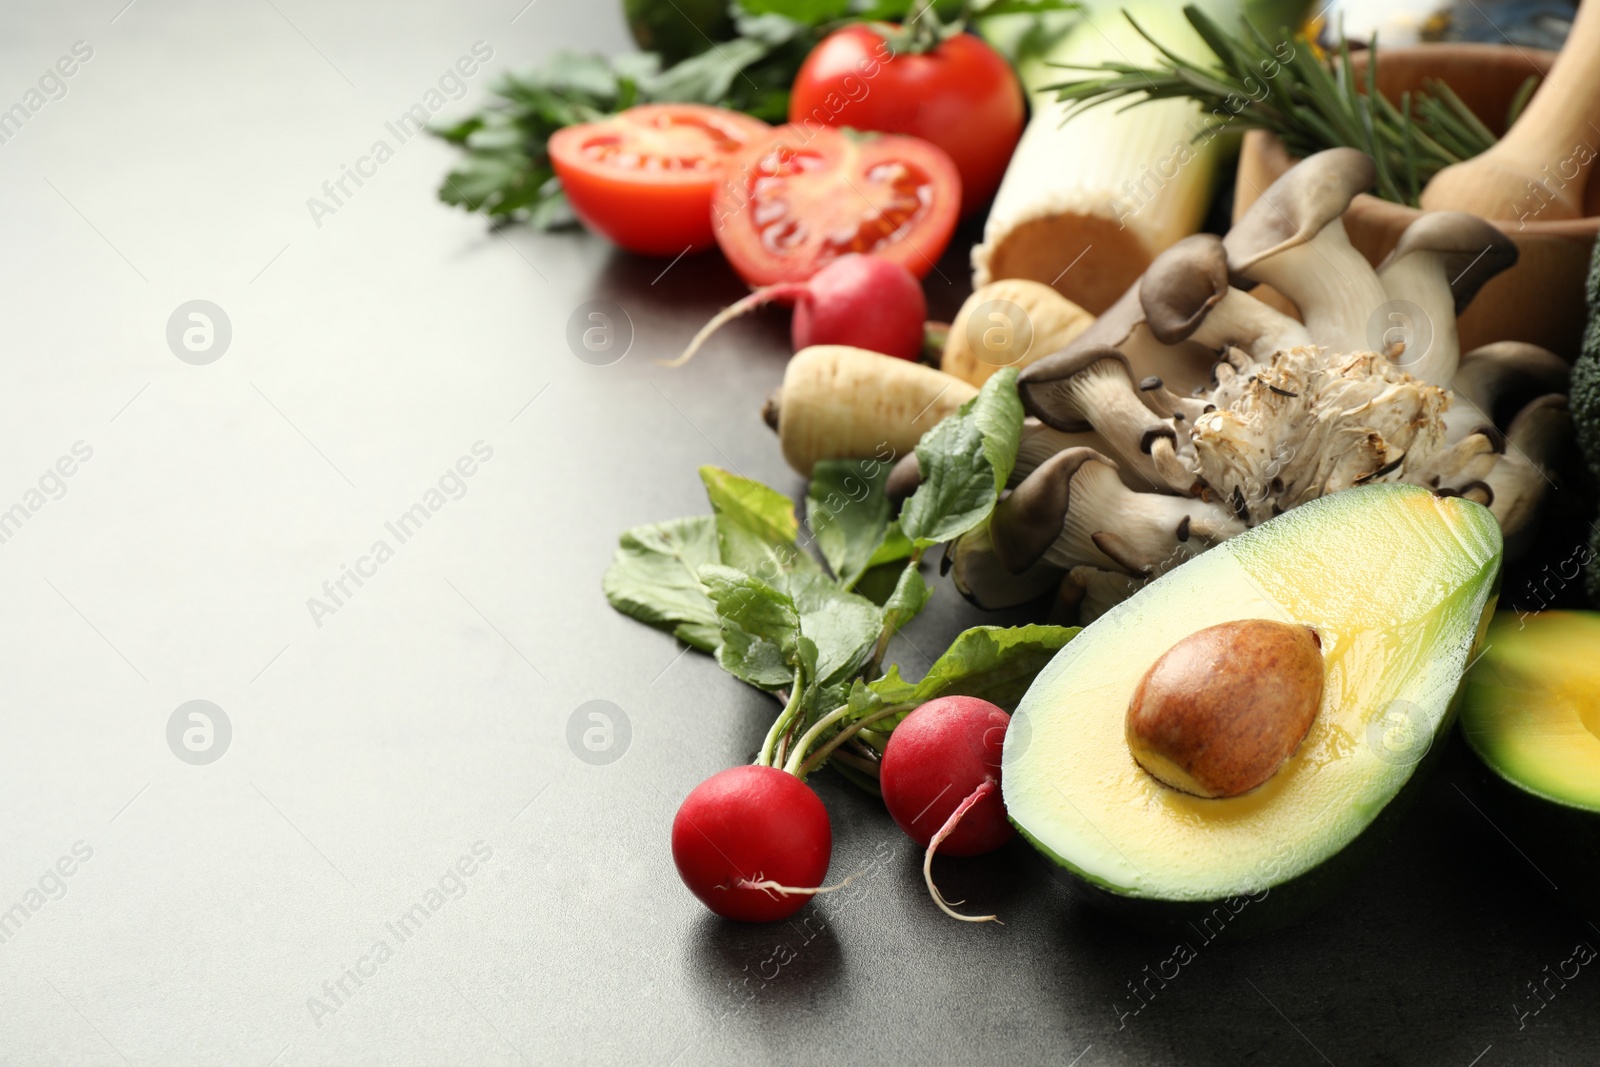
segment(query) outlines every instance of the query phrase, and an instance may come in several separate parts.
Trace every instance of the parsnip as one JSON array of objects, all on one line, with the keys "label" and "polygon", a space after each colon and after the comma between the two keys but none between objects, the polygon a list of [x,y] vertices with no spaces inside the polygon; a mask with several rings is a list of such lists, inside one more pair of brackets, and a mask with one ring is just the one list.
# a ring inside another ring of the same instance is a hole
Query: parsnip
[{"label": "parsnip", "polygon": [[1003,279],[978,288],[964,303],[950,328],[941,357],[941,370],[979,387],[996,371],[1007,366],[1021,368],[1063,347],[1091,325],[1095,318],[1045,284],[1024,279]]},{"label": "parsnip", "polygon": [[978,393],[974,386],[952,375],[912,362],[846,346],[814,346],[802,350],[790,359],[781,388],[770,397],[762,415],[778,433],[784,458],[794,470],[809,478],[814,464],[820,460],[873,457],[889,463],[913,451],[923,434]]}]

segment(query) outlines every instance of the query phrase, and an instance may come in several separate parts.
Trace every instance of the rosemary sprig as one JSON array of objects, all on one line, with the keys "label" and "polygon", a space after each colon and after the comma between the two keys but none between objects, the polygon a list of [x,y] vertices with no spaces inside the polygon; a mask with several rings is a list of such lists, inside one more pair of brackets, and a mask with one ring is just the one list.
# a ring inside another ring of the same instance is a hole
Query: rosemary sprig
[{"label": "rosemary sprig", "polygon": [[[1398,108],[1376,91],[1377,41],[1371,39],[1365,78],[1356,77],[1348,41],[1326,58],[1304,35],[1284,32],[1276,44],[1244,18],[1239,36],[1229,35],[1203,11],[1190,4],[1183,12],[1216,61],[1206,65],[1191,61],[1154,38],[1126,11],[1125,17],[1159,54],[1148,66],[1113,60],[1094,65],[1056,64],[1089,76],[1048,86],[1068,105],[1067,119],[1098,105],[1125,100],[1124,109],[1150,100],[1185,98],[1196,101],[1210,118],[1196,139],[1229,129],[1263,128],[1277,135],[1291,154],[1301,157],[1334,146],[1354,147],[1372,155],[1376,164],[1376,195],[1415,207],[1420,190],[1438,170],[1487,150],[1497,138],[1442,81],[1426,81],[1422,90],[1402,94]],[[1512,119],[1533,89],[1531,81],[1512,103]]]}]

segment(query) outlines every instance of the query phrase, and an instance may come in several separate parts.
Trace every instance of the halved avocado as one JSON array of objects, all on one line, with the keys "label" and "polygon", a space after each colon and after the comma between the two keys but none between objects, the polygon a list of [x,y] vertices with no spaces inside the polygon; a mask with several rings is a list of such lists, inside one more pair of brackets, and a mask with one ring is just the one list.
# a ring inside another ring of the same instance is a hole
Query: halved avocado
[{"label": "halved avocado", "polygon": [[[1202,927],[1269,928],[1290,921],[1331,897],[1341,877],[1382,840],[1382,827],[1413,793],[1434,740],[1451,724],[1461,679],[1493,610],[1502,558],[1501,530],[1489,510],[1459,498],[1439,498],[1419,487],[1385,484],[1347,490],[1296,508],[1174,569],[1087,627],[1041,672],[1014,715],[1004,748],[1002,781],[1006,808],[1019,830],[1093,900],[1144,926],[1166,927],[1198,922]],[[1310,626],[1321,640],[1325,682],[1316,718],[1298,749],[1266,783],[1240,796],[1206,800],[1163,785],[1132,759],[1123,731],[1130,697],[1141,677],[1168,648],[1201,628],[1240,619],[1269,619]]]},{"label": "halved avocado", "polygon": [[1481,778],[1487,815],[1533,866],[1532,881],[1547,883],[1586,915],[1600,911],[1600,612],[1553,611],[1523,616],[1502,613],[1491,625],[1484,654],[1468,676],[1461,715],[1463,735],[1487,772]]}]

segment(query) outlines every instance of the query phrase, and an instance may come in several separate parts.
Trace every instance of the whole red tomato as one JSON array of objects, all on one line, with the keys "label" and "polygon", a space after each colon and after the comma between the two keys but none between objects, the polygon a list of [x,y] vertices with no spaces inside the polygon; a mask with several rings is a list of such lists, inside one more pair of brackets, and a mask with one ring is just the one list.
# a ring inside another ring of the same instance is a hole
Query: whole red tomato
[{"label": "whole red tomato", "polygon": [[825,125],[916,136],[940,146],[955,162],[963,184],[962,215],[969,214],[993,197],[1024,126],[1024,100],[1021,86],[1009,64],[983,41],[969,33],[959,33],[923,52],[907,51],[865,24],[855,24],[834,32],[817,45],[804,62],[792,88],[789,115],[790,124]]}]

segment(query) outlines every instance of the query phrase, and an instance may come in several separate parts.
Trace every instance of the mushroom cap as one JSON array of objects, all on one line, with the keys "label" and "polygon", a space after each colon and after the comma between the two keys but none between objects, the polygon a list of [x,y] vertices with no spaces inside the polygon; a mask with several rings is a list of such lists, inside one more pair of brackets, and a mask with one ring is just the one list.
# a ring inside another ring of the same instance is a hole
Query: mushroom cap
[{"label": "mushroom cap", "polygon": [[1516,245],[1503,231],[1482,217],[1462,211],[1425,212],[1408,226],[1394,248],[1379,266],[1380,272],[1405,256],[1421,252],[1431,252],[1440,256],[1455,301],[1455,312],[1459,316],[1485,283],[1517,262],[1519,253]]},{"label": "mushroom cap", "polygon": [[1508,441],[1526,454],[1525,458],[1537,463],[1547,463],[1554,459],[1559,443],[1565,439],[1571,427],[1569,398],[1566,394],[1546,394],[1529,402],[1513,417],[1506,431]]},{"label": "mushroom cap", "polygon": [[[1571,368],[1562,357],[1527,341],[1495,341],[1464,354],[1449,387],[1460,401],[1481,418],[1489,419],[1506,409],[1506,403],[1556,392],[1566,392],[1570,386]],[[1472,418],[1472,414],[1463,413],[1453,417],[1458,427],[1466,426],[1464,419]]]},{"label": "mushroom cap", "polygon": [[921,479],[920,466],[915,452],[908,452],[895,463],[885,483],[885,493],[891,502],[897,506],[908,498],[920,487]]},{"label": "mushroom cap", "polygon": [[1094,322],[1068,345],[1064,352],[1080,347],[1098,345],[1120,347],[1146,319],[1141,297],[1142,278],[1137,280],[1103,313],[1095,318]]},{"label": "mushroom cap", "polygon": [[972,604],[988,611],[1019,606],[1038,599],[1060,585],[1063,575],[1060,569],[1043,562],[1015,574],[1002,565],[990,542],[986,527],[981,524],[946,546],[940,572],[949,574],[958,592]]},{"label": "mushroom cap", "polygon": [[1131,393],[1133,378],[1130,362],[1119,350],[1103,344],[1081,345],[1074,343],[1061,351],[1029,365],[1019,376],[1017,386],[1025,411],[1047,425],[1065,432],[1084,432],[1093,428],[1082,412],[1049,386],[1069,379],[1100,361],[1116,361],[1129,381]]},{"label": "mushroom cap", "polygon": [[1343,214],[1355,196],[1371,187],[1377,175],[1372,158],[1351,147],[1331,148],[1306,157],[1279,177],[1231,228],[1223,242],[1228,255],[1230,271],[1237,276],[1262,259],[1313,239],[1323,228]]},{"label": "mushroom cap", "polygon": [[1078,447],[1065,450],[1044,463],[997,504],[989,524],[989,535],[995,556],[1011,572],[1020,573],[1039,562],[1061,534],[1071,497],[1071,481],[1085,463],[1100,462],[1115,471],[1118,464],[1091,448]]},{"label": "mushroom cap", "polygon": [[1147,329],[1162,344],[1175,345],[1189,338],[1204,320],[1207,314],[1229,291],[1228,257],[1221,237],[1202,233],[1183,238],[1156,257],[1144,274],[1138,289]]},{"label": "mushroom cap", "polygon": [[[1063,580],[1062,591],[1057,595],[1061,601],[1075,600],[1078,608],[1078,624],[1087,625],[1130,596],[1143,584],[1144,580],[1090,566],[1083,565],[1072,568]],[[1070,584],[1076,588],[1070,590],[1066,587]]]},{"label": "mushroom cap", "polygon": [[[1547,349],[1529,342],[1504,340],[1484,345],[1462,355],[1454,383],[1457,391],[1462,391],[1462,383],[1467,381],[1474,390],[1488,384],[1494,392],[1499,392],[1505,384],[1530,384],[1544,392],[1566,391],[1569,387],[1570,365],[1564,359]],[[1474,397],[1475,401],[1485,398]]]}]

